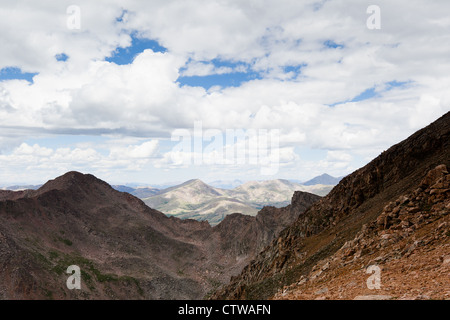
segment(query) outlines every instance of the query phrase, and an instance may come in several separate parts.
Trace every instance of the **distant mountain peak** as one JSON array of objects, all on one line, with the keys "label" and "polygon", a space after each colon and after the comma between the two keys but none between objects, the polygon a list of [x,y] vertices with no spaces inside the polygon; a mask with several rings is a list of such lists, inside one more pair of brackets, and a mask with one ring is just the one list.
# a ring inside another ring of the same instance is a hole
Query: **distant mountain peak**
[{"label": "distant mountain peak", "polygon": [[169,188],[167,189],[177,189],[181,187],[186,188],[192,188],[197,189],[199,188],[203,190],[209,190],[215,193],[218,192],[213,187],[207,184],[201,180],[199,179],[191,179],[180,185]]},{"label": "distant mountain peak", "polygon": [[188,180],[187,183],[190,184],[199,184],[206,185],[206,183],[205,183],[200,179],[190,179],[192,180]]},{"label": "distant mountain peak", "polygon": [[332,176],[326,173],[322,173],[324,174],[317,176],[320,177],[333,178]]},{"label": "distant mountain peak", "polygon": [[337,178],[332,176],[326,173],[324,173],[311,179],[307,181],[302,183],[302,184],[307,186],[312,185],[318,184],[329,185],[337,185],[342,178],[343,177],[339,177]]}]

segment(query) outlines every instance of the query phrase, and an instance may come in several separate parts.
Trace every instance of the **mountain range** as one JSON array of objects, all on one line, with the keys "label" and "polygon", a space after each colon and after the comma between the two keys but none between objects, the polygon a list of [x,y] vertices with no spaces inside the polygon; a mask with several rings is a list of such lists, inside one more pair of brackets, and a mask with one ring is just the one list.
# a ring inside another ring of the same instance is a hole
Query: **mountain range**
[{"label": "mountain range", "polygon": [[124,185],[112,185],[112,187],[116,190],[129,193],[139,198],[146,198],[159,193],[162,190],[157,188],[151,187],[137,187],[135,188]]},{"label": "mountain range", "polygon": [[[214,225],[223,220],[226,215],[238,212],[243,214],[255,216],[259,210],[266,206],[284,207],[289,204],[292,196],[295,191],[304,191],[323,196],[329,192],[333,186],[329,185],[316,185],[306,186],[280,179],[276,180],[258,181],[252,181],[244,183],[233,189],[224,189],[212,187],[198,179],[190,180],[182,184],[162,190],[146,198],[139,197],[149,206],[165,213],[171,215],[181,218],[190,218],[198,220],[208,220],[210,224]],[[134,195],[139,196],[135,192]]]},{"label": "mountain range", "polygon": [[[206,221],[170,217],[148,206],[140,199],[127,192],[120,192],[92,175],[70,172],[48,182],[36,190],[0,190],[0,299],[312,299],[449,299],[450,243],[450,111],[431,124],[386,150],[365,166],[346,176],[324,197],[301,191],[294,191],[290,204],[284,207],[265,206],[254,216],[237,213],[228,215],[214,227]],[[81,267],[82,290],[68,290],[66,269],[72,265]],[[194,185],[202,194],[183,195],[197,197],[198,203],[220,193],[198,180],[187,181],[186,186]],[[250,185],[240,190],[262,202],[268,198]],[[370,287],[373,269],[379,275],[377,287]],[[179,193],[179,188],[175,187],[166,192]],[[282,181],[276,181],[278,187],[286,184]]]},{"label": "mountain range", "polygon": [[[197,178],[180,184],[161,189],[156,187],[142,186],[138,184],[112,185],[115,190],[129,193],[143,200],[147,205],[168,215],[199,220],[207,220],[211,225],[215,225],[224,219],[227,214],[240,213],[255,216],[259,210],[265,206],[283,207],[289,204],[294,191],[303,191],[325,196],[340,179],[324,174],[302,184],[289,180],[279,179],[275,180],[242,182],[241,180],[225,181],[217,180],[207,184]],[[19,191],[29,189],[35,190],[43,185],[17,185],[4,188],[6,190]]]},{"label": "mountain range", "polygon": [[[292,198],[296,209],[274,214],[263,210],[254,217],[237,213],[228,216],[214,228],[207,222],[170,217],[145,205],[143,201],[128,193],[117,191],[105,182],[91,175],[77,172],[69,172],[64,175],[48,182],[37,190],[26,190],[18,191],[0,190],[0,299],[200,299],[235,275],[266,245],[284,228],[294,220],[297,214],[308,207],[321,197],[308,193],[296,192]],[[72,265],[80,266],[83,290],[69,290],[66,286],[67,275],[65,270]]]},{"label": "mountain range", "polygon": [[[325,174],[311,180],[308,185],[301,184],[291,181],[282,179],[262,181],[251,181],[243,183],[241,180],[225,181],[216,180],[214,184],[228,187],[235,186],[234,188],[220,188],[211,186],[198,179],[193,179],[180,184],[162,189],[148,186],[144,187],[133,185],[111,185],[116,190],[129,193],[141,199],[149,206],[168,215],[186,219],[207,220],[211,225],[215,225],[222,221],[227,214],[238,213],[254,216],[265,206],[283,207],[289,204],[294,191],[304,191],[323,196],[331,190],[338,179]],[[18,191],[30,189],[34,190],[38,189],[43,185],[16,185],[4,188],[7,190]],[[325,184],[313,183],[314,181],[331,183]]]},{"label": "mountain range", "polygon": [[216,188],[227,189],[232,189],[237,187],[243,184],[244,183],[242,180],[236,179],[234,180],[217,180],[209,182],[207,183],[211,186]]}]

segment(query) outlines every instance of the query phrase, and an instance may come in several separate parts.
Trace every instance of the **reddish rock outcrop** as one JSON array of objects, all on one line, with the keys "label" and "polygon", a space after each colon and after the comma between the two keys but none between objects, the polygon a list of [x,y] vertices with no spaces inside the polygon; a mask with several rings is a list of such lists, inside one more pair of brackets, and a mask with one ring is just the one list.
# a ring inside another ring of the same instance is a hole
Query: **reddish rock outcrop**
[{"label": "reddish rock outcrop", "polygon": [[[428,172],[414,191],[399,197],[386,205],[377,219],[364,225],[352,240],[348,241],[333,255],[321,261],[312,268],[312,272],[300,282],[284,288],[275,295],[275,299],[317,299],[314,291],[319,287],[325,287],[329,290],[320,296],[329,299],[367,299],[383,297],[391,299],[450,299],[450,226],[450,175],[445,165],[440,165]],[[379,269],[380,285],[378,289],[367,285],[368,274],[367,270],[371,265]]]}]

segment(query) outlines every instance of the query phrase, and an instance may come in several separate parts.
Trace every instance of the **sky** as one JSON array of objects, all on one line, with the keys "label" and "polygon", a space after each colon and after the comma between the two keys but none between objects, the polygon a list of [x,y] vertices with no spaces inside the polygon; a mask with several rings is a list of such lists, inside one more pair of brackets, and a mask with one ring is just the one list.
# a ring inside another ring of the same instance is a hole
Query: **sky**
[{"label": "sky", "polygon": [[0,187],[15,184],[39,184],[73,170],[92,174],[112,184],[138,182],[147,185],[186,181],[195,177],[206,181],[292,179],[303,181],[326,172],[334,176],[346,175],[363,166],[382,152],[438,118],[450,109],[450,2],[445,0],[372,1],[358,0],[246,0],[120,1],[116,0],[24,1],[0,0],[0,158]]}]

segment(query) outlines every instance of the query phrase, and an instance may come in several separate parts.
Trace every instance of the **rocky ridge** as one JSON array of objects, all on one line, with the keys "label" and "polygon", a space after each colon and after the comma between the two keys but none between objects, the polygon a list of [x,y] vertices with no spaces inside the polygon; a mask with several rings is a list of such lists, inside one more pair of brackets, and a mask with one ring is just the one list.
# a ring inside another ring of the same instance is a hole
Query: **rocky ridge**
[{"label": "rocky ridge", "polygon": [[320,262],[331,257],[348,241],[352,240],[365,225],[377,220],[386,205],[404,195],[414,191],[418,184],[430,170],[442,164],[450,167],[450,112],[428,126],[420,130],[405,140],[386,150],[364,167],[343,178],[331,192],[299,216],[294,223],[281,232],[278,238],[274,239],[250,264],[245,267],[240,275],[232,278],[231,283],[216,292],[213,298],[228,299],[265,299],[273,297],[280,289],[310,277],[313,268]]}]

